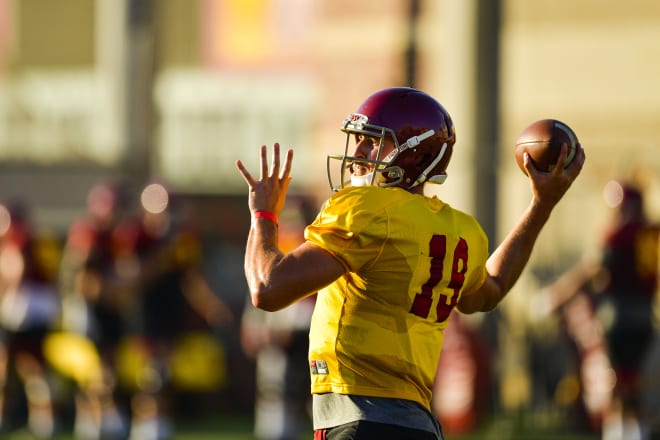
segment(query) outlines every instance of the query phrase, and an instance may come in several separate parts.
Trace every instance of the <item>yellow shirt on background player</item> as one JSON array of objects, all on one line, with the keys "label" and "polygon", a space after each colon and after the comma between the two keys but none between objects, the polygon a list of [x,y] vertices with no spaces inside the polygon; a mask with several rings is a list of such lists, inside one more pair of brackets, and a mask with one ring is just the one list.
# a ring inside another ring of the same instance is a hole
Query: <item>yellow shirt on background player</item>
[{"label": "yellow shirt on background player", "polygon": [[313,394],[334,393],[412,400],[430,408],[431,390],[435,376],[448,317],[461,294],[479,288],[487,276],[485,265],[488,255],[487,238],[476,219],[437,199],[414,194],[402,189],[366,186],[344,189],[330,198],[313,223],[306,228],[305,238],[336,256],[346,267],[348,273],[318,292],[310,333],[310,363]]}]

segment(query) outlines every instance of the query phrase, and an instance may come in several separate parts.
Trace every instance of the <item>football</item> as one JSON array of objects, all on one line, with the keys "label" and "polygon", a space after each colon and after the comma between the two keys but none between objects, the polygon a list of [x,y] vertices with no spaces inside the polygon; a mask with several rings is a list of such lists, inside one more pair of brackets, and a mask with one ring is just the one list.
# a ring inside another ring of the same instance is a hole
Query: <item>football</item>
[{"label": "football", "polygon": [[523,156],[526,151],[536,168],[541,171],[548,172],[553,170],[560,154],[562,144],[566,143],[569,149],[566,164],[566,168],[572,162],[575,156],[578,140],[574,131],[566,124],[560,121],[553,119],[543,119],[533,123],[523,130],[515,142],[515,157],[518,164],[523,173],[527,174],[524,167]]}]

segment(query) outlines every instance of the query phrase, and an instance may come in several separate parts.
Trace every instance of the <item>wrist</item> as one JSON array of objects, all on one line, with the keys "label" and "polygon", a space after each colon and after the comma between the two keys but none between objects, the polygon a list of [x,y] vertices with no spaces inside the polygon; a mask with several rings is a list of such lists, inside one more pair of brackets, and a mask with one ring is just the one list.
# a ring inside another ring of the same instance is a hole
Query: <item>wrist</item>
[{"label": "wrist", "polygon": [[270,211],[262,210],[258,210],[253,212],[253,219],[264,219],[268,220],[272,222],[276,225],[278,225],[278,218],[276,214]]},{"label": "wrist", "polygon": [[536,217],[548,219],[550,215],[554,208],[555,204],[550,202],[539,199],[533,199],[529,206],[529,211]]}]

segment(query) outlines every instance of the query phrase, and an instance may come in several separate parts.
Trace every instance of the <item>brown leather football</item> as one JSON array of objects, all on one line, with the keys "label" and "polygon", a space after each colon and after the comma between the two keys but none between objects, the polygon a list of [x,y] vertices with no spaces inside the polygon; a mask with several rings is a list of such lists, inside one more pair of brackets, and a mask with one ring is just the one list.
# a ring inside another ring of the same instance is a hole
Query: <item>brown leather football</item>
[{"label": "brown leather football", "polygon": [[539,171],[549,172],[553,170],[559,156],[562,144],[567,143],[569,149],[566,163],[566,167],[571,163],[575,156],[578,140],[574,131],[566,124],[560,121],[553,119],[542,119],[531,124],[521,132],[515,143],[515,158],[521,170],[527,174],[523,164],[523,156],[524,152],[528,153],[533,163]]}]

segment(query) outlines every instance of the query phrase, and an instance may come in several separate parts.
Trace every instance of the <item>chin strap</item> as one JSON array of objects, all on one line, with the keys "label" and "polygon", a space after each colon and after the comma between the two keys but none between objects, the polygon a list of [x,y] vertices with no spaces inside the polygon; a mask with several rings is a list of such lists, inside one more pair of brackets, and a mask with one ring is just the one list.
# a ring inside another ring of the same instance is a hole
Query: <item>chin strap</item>
[{"label": "chin strap", "polygon": [[[429,166],[422,172],[416,180],[409,188],[413,188],[423,183],[427,180],[427,176],[430,171],[438,164],[443,157],[447,148],[447,142],[443,143],[443,144],[439,153]],[[429,179],[430,182],[439,184],[443,183],[447,176],[446,174],[441,174],[433,176]]]},{"label": "chin strap", "polygon": [[404,143],[399,146],[387,155],[383,160],[383,162],[390,162],[395,156],[404,151],[415,147],[425,140],[429,138],[435,134],[435,130],[429,130],[419,135],[411,137]]},{"label": "chin strap", "polygon": [[426,183],[443,184],[447,177],[447,173],[442,173],[444,174],[440,174],[429,177],[426,181]]},{"label": "chin strap", "polygon": [[400,150],[402,151],[409,148],[413,148],[420,144],[423,141],[429,138],[435,134],[435,131],[431,129],[417,136],[414,136],[408,139],[405,143],[400,146]]}]

